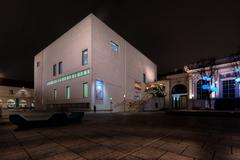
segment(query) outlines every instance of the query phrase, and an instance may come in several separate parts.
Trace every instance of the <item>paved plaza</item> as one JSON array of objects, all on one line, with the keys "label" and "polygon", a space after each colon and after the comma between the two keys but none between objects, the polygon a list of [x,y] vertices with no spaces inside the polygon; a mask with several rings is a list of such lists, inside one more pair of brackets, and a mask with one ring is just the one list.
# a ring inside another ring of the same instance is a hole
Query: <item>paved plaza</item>
[{"label": "paved plaza", "polygon": [[90,113],[86,114],[82,122],[59,127],[49,128],[35,128],[22,130],[11,124],[6,119],[0,121],[0,159],[3,160],[68,160],[114,160],[118,159],[125,160],[216,160],[240,160],[240,118],[208,117],[199,117],[167,115],[163,112],[161,113],[104,113],[96,114]]}]

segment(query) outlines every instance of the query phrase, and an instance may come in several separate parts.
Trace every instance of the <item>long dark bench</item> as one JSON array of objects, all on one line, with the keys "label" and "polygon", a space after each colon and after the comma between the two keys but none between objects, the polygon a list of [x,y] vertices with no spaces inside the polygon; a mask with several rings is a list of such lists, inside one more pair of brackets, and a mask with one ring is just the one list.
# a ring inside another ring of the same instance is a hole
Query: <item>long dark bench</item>
[{"label": "long dark bench", "polygon": [[43,117],[26,117],[22,115],[18,114],[13,114],[9,116],[9,118],[10,122],[18,126],[19,127],[39,127],[56,126],[65,125],[69,123],[77,122],[81,121],[84,115],[84,112],[73,112],[69,113],[61,112],[57,112],[50,115],[51,116]]}]

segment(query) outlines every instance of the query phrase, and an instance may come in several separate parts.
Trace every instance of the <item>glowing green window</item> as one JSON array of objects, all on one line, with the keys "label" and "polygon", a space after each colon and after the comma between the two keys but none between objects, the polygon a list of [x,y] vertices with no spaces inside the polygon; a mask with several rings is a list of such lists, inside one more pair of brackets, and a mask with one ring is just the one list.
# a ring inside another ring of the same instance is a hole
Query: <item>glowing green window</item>
[{"label": "glowing green window", "polygon": [[86,83],[83,83],[83,98],[88,98],[88,82],[84,82]]},{"label": "glowing green window", "polygon": [[71,87],[70,86],[66,86],[66,99],[70,99],[71,97]]}]

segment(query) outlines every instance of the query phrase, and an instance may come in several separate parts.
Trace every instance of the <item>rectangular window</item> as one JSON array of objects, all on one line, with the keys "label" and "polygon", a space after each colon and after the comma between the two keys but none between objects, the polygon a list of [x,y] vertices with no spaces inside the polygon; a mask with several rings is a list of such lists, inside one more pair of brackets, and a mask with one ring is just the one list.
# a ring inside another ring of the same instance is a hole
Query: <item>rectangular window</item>
[{"label": "rectangular window", "polygon": [[66,86],[66,94],[65,92],[66,96],[65,94],[66,99],[70,99],[71,97],[71,87],[70,86]]},{"label": "rectangular window", "polygon": [[82,51],[82,65],[87,65],[88,63],[88,49],[86,49]]},{"label": "rectangular window", "polygon": [[57,67],[55,63],[53,66],[53,76],[56,76],[56,71]]},{"label": "rectangular window", "polygon": [[235,80],[226,80],[222,81],[223,85],[222,84],[223,90],[223,98],[235,98]]},{"label": "rectangular window", "polygon": [[88,91],[89,92],[88,86],[88,82],[84,82],[86,83],[83,83],[83,98],[88,98],[88,93],[89,95]]},{"label": "rectangular window", "polygon": [[57,90],[55,88],[53,91],[53,100],[55,101],[57,97]]},{"label": "rectangular window", "polygon": [[39,67],[40,66],[40,62],[38,61],[37,63],[37,67]]},{"label": "rectangular window", "polygon": [[144,72],[143,75],[143,82],[146,83],[146,76]]},{"label": "rectangular window", "polygon": [[59,74],[62,74],[62,62],[59,62],[58,66],[58,70]]},{"label": "rectangular window", "polygon": [[103,100],[104,96],[104,82],[101,80],[96,80],[96,88],[95,86],[96,94],[96,100]]},{"label": "rectangular window", "polygon": [[113,51],[117,53],[119,50],[119,45],[112,41],[109,43],[111,44],[111,48]]}]

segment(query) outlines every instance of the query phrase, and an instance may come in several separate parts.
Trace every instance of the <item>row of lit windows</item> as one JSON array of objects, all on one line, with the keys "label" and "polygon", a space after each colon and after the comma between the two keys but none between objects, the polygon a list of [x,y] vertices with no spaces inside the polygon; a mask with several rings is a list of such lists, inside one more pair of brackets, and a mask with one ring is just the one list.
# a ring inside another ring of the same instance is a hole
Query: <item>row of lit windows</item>
[{"label": "row of lit windows", "polygon": [[[86,83],[83,83],[83,98],[88,98],[89,94],[89,91],[88,82],[84,82]],[[66,86],[65,91],[65,99],[69,100],[70,98],[71,100],[71,86]],[[57,90],[55,89],[53,89],[53,100],[56,100],[57,98]]]},{"label": "row of lit windows", "polygon": [[90,69],[84,69],[86,70],[79,71],[65,76],[58,78],[54,80],[52,80],[48,82],[47,81],[47,85],[50,85],[66,81],[77,78],[89,75],[90,73]]}]

